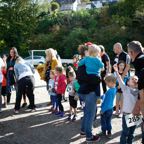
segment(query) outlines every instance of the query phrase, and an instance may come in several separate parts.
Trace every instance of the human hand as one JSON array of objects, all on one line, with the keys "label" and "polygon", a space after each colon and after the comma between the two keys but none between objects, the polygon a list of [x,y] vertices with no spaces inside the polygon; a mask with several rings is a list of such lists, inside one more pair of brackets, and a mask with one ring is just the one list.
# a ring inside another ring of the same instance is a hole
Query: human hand
[{"label": "human hand", "polygon": [[136,104],[133,110],[132,114],[135,115],[140,115],[140,106],[137,105],[139,104]]},{"label": "human hand", "polygon": [[9,70],[13,70],[15,68],[11,67],[10,66]]}]

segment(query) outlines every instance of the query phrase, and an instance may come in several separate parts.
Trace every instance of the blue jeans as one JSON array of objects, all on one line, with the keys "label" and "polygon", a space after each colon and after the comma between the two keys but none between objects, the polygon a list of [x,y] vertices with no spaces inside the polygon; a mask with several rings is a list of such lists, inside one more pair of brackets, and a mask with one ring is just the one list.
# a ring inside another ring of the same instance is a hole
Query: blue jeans
[{"label": "blue jeans", "polygon": [[88,94],[79,94],[80,96],[83,100],[85,104],[84,111],[84,116],[82,120],[81,127],[81,131],[84,132],[85,132],[86,136],[87,139],[91,139],[93,137],[92,130],[93,121],[95,116],[96,108],[96,103],[97,97],[95,93],[96,92],[91,92]]},{"label": "blue jeans", "polygon": [[51,100],[52,104],[52,107],[56,109],[58,108],[58,104],[57,95],[50,95]]},{"label": "blue jeans", "polygon": [[112,117],[113,109],[111,109],[106,111],[102,114],[101,115],[101,126],[102,132],[111,131],[112,127],[111,125],[111,121]]},{"label": "blue jeans", "polygon": [[134,136],[133,136],[136,126],[128,127],[127,126],[125,118],[125,117],[123,114],[122,121],[122,131],[120,139],[120,144],[132,144],[132,143]]}]

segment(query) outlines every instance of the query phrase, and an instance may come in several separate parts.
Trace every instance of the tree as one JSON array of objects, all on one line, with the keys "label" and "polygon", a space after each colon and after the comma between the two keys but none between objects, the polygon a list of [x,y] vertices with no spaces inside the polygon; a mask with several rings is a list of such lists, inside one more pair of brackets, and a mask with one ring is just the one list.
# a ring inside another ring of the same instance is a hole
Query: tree
[{"label": "tree", "polygon": [[37,5],[34,1],[28,0],[1,0],[0,3],[0,32],[1,30],[0,36],[0,40],[3,40],[5,43],[7,47],[15,46],[19,49],[21,49],[21,45],[24,49],[24,45],[27,47],[26,43],[28,43],[28,39],[33,33],[37,24]]}]

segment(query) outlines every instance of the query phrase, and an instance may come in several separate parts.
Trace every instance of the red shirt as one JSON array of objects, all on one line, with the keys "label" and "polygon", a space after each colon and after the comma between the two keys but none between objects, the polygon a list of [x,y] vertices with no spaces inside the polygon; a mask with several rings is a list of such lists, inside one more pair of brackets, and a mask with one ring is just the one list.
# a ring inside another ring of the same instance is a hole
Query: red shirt
[{"label": "red shirt", "polygon": [[6,86],[6,69],[4,68],[2,68],[2,72],[3,76],[2,86]]},{"label": "red shirt", "polygon": [[58,76],[55,77],[55,90],[57,94],[64,94],[65,93],[66,85],[66,77],[63,73],[62,75]]}]

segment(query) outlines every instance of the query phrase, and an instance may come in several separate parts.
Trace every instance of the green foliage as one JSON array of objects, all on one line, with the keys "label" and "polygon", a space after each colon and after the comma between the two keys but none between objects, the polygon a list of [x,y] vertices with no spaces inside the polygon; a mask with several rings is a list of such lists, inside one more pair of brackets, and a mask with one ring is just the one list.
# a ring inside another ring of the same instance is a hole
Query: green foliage
[{"label": "green foliage", "polygon": [[0,40],[4,40],[5,42],[5,46],[7,47],[16,46],[19,50],[21,46],[21,44],[26,43],[24,44],[27,48],[27,42],[28,38],[32,35],[37,24],[36,20],[37,14],[37,8],[36,4],[31,2],[31,0],[1,0],[0,3],[0,32],[1,30],[0,36]]},{"label": "green foliage", "polygon": [[143,34],[144,36],[144,1],[140,0],[121,0],[119,3],[111,5],[107,5],[102,8],[98,9],[85,10],[64,12],[59,12],[59,6],[54,0],[50,3],[45,2],[38,6],[36,3],[31,3],[31,0],[1,0],[0,3],[0,52],[4,47],[14,46],[18,47],[20,51],[20,54],[25,55],[27,54],[28,50],[35,49],[46,49],[50,47],[57,49],[62,58],[72,58],[73,54],[77,53],[77,49],[78,45],[86,42],[90,41],[97,44],[101,44],[105,46],[106,50],[112,59],[113,56],[113,44],[116,42],[121,42],[125,49],[127,43],[132,40],[138,40],[144,43]]},{"label": "green foliage", "polygon": [[58,3],[56,2],[51,2],[51,11],[55,11],[60,9],[60,7]]}]

